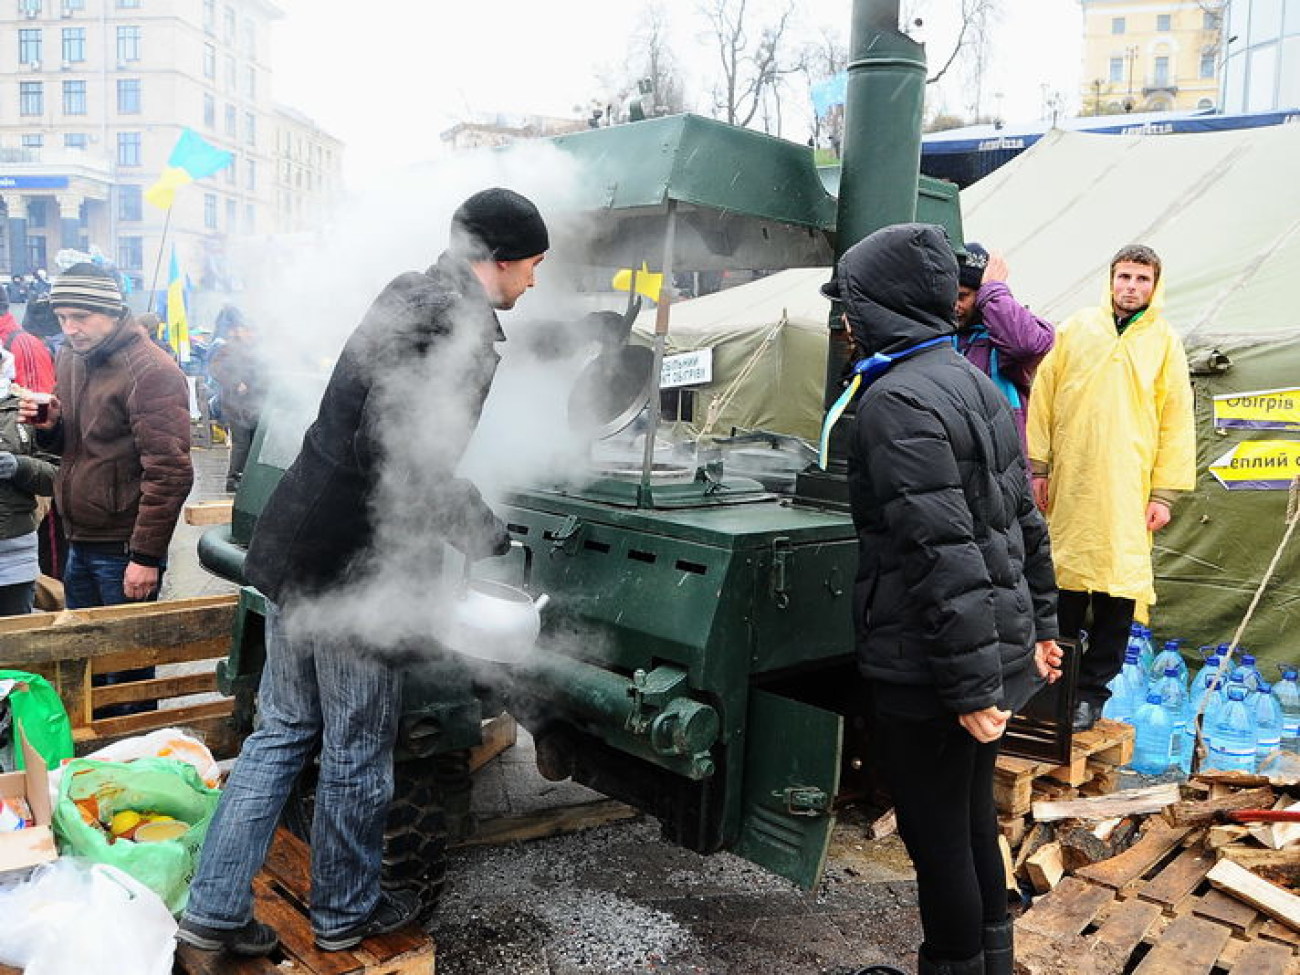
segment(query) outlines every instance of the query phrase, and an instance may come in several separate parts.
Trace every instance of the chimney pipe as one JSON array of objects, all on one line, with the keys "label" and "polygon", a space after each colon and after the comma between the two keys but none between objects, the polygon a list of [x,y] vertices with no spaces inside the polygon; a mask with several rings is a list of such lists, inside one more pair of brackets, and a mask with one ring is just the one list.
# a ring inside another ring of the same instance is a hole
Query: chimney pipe
[{"label": "chimney pipe", "polygon": [[[924,47],[899,31],[900,0],[855,0],[853,7],[834,253],[836,264],[845,250],[879,228],[915,220],[920,167],[922,114],[926,72]],[[799,476],[795,495],[818,505],[848,508],[844,438],[852,423],[852,413],[846,413],[831,434],[828,469]],[[838,302],[831,302],[824,408],[829,407],[841,394],[842,380],[852,352]]]}]

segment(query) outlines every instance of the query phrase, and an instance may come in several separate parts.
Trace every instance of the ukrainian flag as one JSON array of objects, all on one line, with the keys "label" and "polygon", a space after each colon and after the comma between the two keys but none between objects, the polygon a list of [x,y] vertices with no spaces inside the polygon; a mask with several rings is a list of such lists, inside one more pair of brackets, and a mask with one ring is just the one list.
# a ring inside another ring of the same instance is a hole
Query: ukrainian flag
[{"label": "ukrainian flag", "polygon": [[176,191],[179,187],[211,175],[234,163],[234,153],[214,147],[191,129],[184,128],[169,157],[167,166],[156,183],[144,191],[144,198],[154,206],[168,210],[173,204]]},{"label": "ukrainian flag", "polygon": [[185,295],[185,282],[176,255],[175,246],[173,246],[170,259],[168,285],[166,295],[165,322],[168,343],[181,363],[189,363],[191,356],[190,340]]}]

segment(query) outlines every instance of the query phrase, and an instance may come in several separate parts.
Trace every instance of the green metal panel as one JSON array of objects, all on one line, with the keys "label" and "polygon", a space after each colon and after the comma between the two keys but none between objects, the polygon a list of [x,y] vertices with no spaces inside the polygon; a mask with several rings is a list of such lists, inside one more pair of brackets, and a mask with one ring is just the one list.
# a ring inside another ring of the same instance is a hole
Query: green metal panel
[{"label": "green metal panel", "polygon": [[834,817],[831,804],[838,788],[843,722],[839,715],[757,689],[751,693],[747,725],[741,834],[733,852],[809,889],[817,884],[823,871]]}]

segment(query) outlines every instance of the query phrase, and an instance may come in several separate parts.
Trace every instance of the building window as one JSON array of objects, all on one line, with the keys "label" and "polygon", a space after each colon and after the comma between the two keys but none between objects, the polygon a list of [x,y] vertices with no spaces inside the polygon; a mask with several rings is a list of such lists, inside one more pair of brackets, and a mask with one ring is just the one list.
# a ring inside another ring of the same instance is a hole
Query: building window
[{"label": "building window", "polygon": [[209,93],[205,93],[203,97],[203,115],[205,127],[210,129],[216,127],[216,106],[214,96]]},{"label": "building window", "polygon": [[234,105],[227,105],[225,108],[225,134],[233,139],[237,136],[237,112]]},{"label": "building window", "polygon": [[208,79],[215,80],[216,76],[216,51],[215,46],[209,43],[205,43],[203,48],[202,63],[203,76]]},{"label": "building window", "polygon": [[215,230],[218,228],[217,217],[218,212],[217,207],[217,198],[215,194],[208,193],[204,195],[204,225],[206,229]]},{"label": "building window", "polygon": [[1169,63],[1170,59],[1166,56],[1159,56],[1154,59],[1155,74],[1154,79],[1154,87],[1161,88],[1166,88],[1170,86]]},{"label": "building window", "polygon": [[34,17],[40,14],[42,9],[42,4],[41,0],[19,0],[19,9],[20,13],[29,17]]},{"label": "building window", "polygon": [[1198,110],[1213,110],[1215,106],[1212,98],[1203,98],[1198,100],[1197,107]]},{"label": "building window", "polygon": [[215,28],[215,0],[203,0],[202,17],[202,23],[204,31],[210,34],[214,32]]},{"label": "building window", "polygon": [[42,82],[20,82],[20,94],[19,105],[20,115],[27,116],[39,116],[44,114],[43,86]]},{"label": "building window", "polygon": [[245,97],[251,100],[256,99],[256,70],[251,64],[244,67],[244,80],[243,93]]},{"label": "building window", "polygon": [[116,0],[116,7],[120,9],[135,9],[141,6],[140,0]]},{"label": "building window", "polygon": [[242,43],[241,41],[242,54],[249,59],[255,59],[257,47],[256,42],[256,31],[254,22],[249,19],[245,19],[242,24]]},{"label": "building window", "polygon": [[[39,149],[43,148],[43,135],[39,134],[24,134],[21,138],[21,142],[22,148],[29,149]],[[29,220],[30,218],[30,209],[29,211]]]},{"label": "building window", "polygon": [[1216,55],[1214,49],[1208,49],[1203,51],[1200,57],[1199,68],[1199,79],[1212,79],[1215,77]]},{"label": "building window", "polygon": [[87,114],[86,82],[79,80],[74,81],[66,81],[62,83],[62,101],[63,113],[70,116],[77,115],[83,115]]},{"label": "building window", "polygon": [[85,0],[62,0],[61,4],[62,8],[65,12],[78,11],[85,11]]},{"label": "building window", "polygon": [[223,39],[226,44],[233,46],[235,41],[236,15],[234,8],[228,5],[223,8]]},{"label": "building window", "polygon": [[125,132],[117,134],[117,165],[127,167],[137,167],[142,164],[141,153],[141,134],[137,132]]},{"label": "building window", "polygon": [[232,187],[236,185],[236,168],[234,164],[223,168],[222,172],[224,176],[224,182]]},{"label": "building window", "polygon": [[256,229],[255,222],[255,208],[253,204],[245,204],[244,232],[250,235],[254,233]]},{"label": "building window", "polygon": [[45,199],[36,198],[28,200],[27,211],[28,226],[36,228],[43,228],[47,226],[47,208]]},{"label": "building window", "polygon": [[255,160],[249,159],[246,163],[246,188],[250,191],[256,190],[256,177],[257,173]]},{"label": "building window", "polygon": [[1112,83],[1122,83],[1124,75],[1124,57],[1111,57],[1109,60],[1109,81]]},{"label": "building window", "polygon": [[228,232],[234,232],[237,226],[237,202],[233,199],[227,199],[225,209],[226,225]]},{"label": "building window", "polygon": [[23,65],[39,65],[42,57],[42,31],[38,29],[19,29],[19,63]]},{"label": "building window", "polygon": [[88,148],[88,136],[84,133],[65,133],[63,139],[64,147],[70,149],[83,150]]},{"label": "building window", "polygon": [[143,264],[143,238],[138,236],[120,236],[118,240],[117,257],[117,267],[126,270],[142,270]]},{"label": "building window", "polygon": [[62,60],[69,63],[85,61],[85,28],[63,28],[62,33]]},{"label": "building window", "polygon": [[1159,32],[1170,32],[1172,29],[1172,18],[1170,14],[1158,14],[1156,20],[1156,30]]},{"label": "building window", "polygon": [[137,26],[118,26],[116,30],[116,41],[117,59],[119,63],[133,62],[141,59],[141,28]]},{"label": "building window", "polygon": [[245,141],[248,146],[256,146],[256,116],[251,112],[246,112],[244,119],[244,131]]},{"label": "building window", "polygon": [[233,55],[227,55],[223,57],[224,65],[224,82],[226,91],[232,93],[236,92],[237,80],[236,63]]},{"label": "building window", "polygon": [[1111,35],[1123,35],[1126,31],[1126,19],[1123,17],[1114,17],[1111,21]]},{"label": "building window", "polygon": [[1203,11],[1203,29],[1218,31],[1221,26],[1221,14],[1216,11]]},{"label": "building window", "polygon": [[139,221],[143,219],[142,188],[137,185],[123,184],[118,186],[118,219],[126,221]]},{"label": "building window", "polygon": [[141,81],[137,79],[118,79],[117,84],[117,106],[119,114],[139,114],[141,110],[142,96]]}]

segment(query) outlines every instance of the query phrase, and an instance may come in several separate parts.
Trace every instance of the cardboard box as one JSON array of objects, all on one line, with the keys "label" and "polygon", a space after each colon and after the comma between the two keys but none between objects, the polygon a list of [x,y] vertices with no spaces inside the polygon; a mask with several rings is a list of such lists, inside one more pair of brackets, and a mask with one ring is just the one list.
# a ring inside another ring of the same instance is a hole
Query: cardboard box
[{"label": "cardboard box", "polygon": [[27,741],[20,728],[16,728],[16,735],[21,745],[24,758],[24,770],[0,774],[0,797],[25,798],[32,812],[35,825],[18,830],[0,833],[0,873],[27,869],[57,859],[58,853],[51,827],[52,811],[47,770],[45,760]]}]

